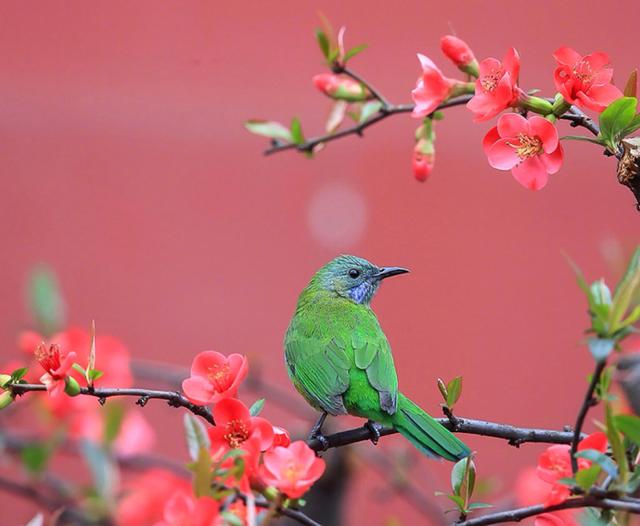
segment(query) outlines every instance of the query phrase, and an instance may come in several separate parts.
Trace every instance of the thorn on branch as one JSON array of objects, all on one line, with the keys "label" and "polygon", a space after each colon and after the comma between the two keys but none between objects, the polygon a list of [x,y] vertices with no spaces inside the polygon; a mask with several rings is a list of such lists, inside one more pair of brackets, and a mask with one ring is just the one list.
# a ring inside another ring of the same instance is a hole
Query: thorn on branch
[{"label": "thorn on branch", "polygon": [[149,397],[145,395],[146,396],[142,396],[136,401],[136,405],[141,406],[139,407],[144,407],[147,403],[149,401]]},{"label": "thorn on branch", "polygon": [[106,397],[100,397],[99,396],[98,401],[101,406],[104,406],[106,402]]}]

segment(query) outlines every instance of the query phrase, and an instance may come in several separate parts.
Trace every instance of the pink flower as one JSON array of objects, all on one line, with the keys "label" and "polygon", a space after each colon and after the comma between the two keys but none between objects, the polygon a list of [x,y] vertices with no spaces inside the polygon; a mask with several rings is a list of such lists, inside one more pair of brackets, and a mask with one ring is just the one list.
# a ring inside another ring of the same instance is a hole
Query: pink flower
[{"label": "pink flower", "polygon": [[212,451],[216,452],[220,450],[226,451],[238,448],[243,449],[245,442],[249,441],[254,442],[258,445],[259,451],[264,451],[272,445],[274,437],[273,426],[264,418],[251,416],[249,410],[241,401],[231,398],[227,398],[216,404],[213,408],[213,416],[217,425],[208,429]]},{"label": "pink flower", "polygon": [[204,496],[199,498],[194,497],[192,494],[182,490],[179,490],[168,500],[164,509],[163,520],[156,526],[211,526],[218,516],[219,508],[219,503],[211,497]]},{"label": "pink flower", "polygon": [[198,354],[192,362],[191,371],[191,377],[183,381],[182,389],[186,397],[195,404],[214,404],[223,399],[235,396],[240,384],[247,374],[248,370],[248,363],[246,357],[239,354],[232,354],[227,358],[223,354],[213,351],[206,351]]},{"label": "pink flower", "polygon": [[557,130],[551,122],[539,116],[533,116],[527,119],[516,113],[508,113],[500,117],[497,126],[488,131],[483,141],[483,147],[490,165],[499,170],[510,170],[517,181],[524,186],[532,190],[542,189],[547,183],[548,175],[556,173],[560,168],[563,158],[563,151],[559,142]]},{"label": "pink flower", "polygon": [[360,83],[350,78],[329,73],[315,75],[312,80],[317,89],[318,89],[326,95],[334,99],[343,100],[351,102],[363,101],[371,98],[371,93]]},{"label": "pink flower", "polygon": [[487,58],[480,63],[479,70],[479,77],[476,81],[476,88],[474,97],[467,104],[467,108],[474,113],[476,122],[487,120],[495,116],[502,111],[514,105],[518,99],[521,92],[517,85],[520,66],[520,61],[518,53],[514,48],[509,48],[502,62],[494,58]]},{"label": "pink flower", "polygon": [[435,163],[435,152],[428,154],[424,154],[414,148],[412,159],[412,168],[414,176],[418,181],[424,182],[428,178],[432,171]]},{"label": "pink flower", "polygon": [[58,344],[52,344],[47,347],[42,341],[38,346],[35,352],[36,359],[45,371],[40,380],[45,385],[47,390],[50,395],[55,396],[60,394],[64,391],[66,376],[76,357],[76,352],[63,352]]},{"label": "pink flower", "polygon": [[[547,483],[551,484],[550,492],[545,502],[546,505],[558,504],[565,501],[570,495],[570,491],[569,487],[558,482],[562,478],[572,477],[572,473],[570,457],[570,446],[566,445],[554,445],[549,447],[539,456],[537,472],[539,478]],[[578,446],[578,451],[589,449],[594,449],[603,453],[607,450],[607,440],[606,435],[602,432],[597,432],[590,435],[580,442]],[[577,459],[579,469],[585,469],[591,466],[591,461],[581,458]]]},{"label": "pink flower", "polygon": [[278,426],[273,426],[274,438],[272,447],[282,446],[283,447],[287,447],[291,444],[291,440],[289,434],[286,429],[284,429]]},{"label": "pink flower", "polygon": [[316,456],[314,451],[303,441],[295,441],[288,447],[276,447],[264,453],[261,469],[261,475],[265,483],[270,486],[274,486],[288,497],[293,499],[301,497],[322,475],[325,469],[325,462]]},{"label": "pink flower", "polygon": [[440,104],[450,97],[458,81],[445,77],[437,66],[427,57],[421,54],[417,55],[422,67],[422,74],[411,93],[415,106],[411,115],[416,118],[421,118],[433,113]]},{"label": "pink flower", "polygon": [[122,498],[118,502],[116,512],[116,526],[153,526],[163,518],[165,506],[170,498],[178,491],[189,492],[191,486],[189,481],[167,471],[156,468],[137,476],[124,485]]},{"label": "pink flower", "polygon": [[464,67],[474,62],[476,59],[473,52],[466,42],[459,38],[452,35],[446,35],[441,38],[440,43],[442,52],[458,67]]},{"label": "pink flower", "polygon": [[597,52],[586,56],[582,56],[574,50],[565,46],[557,49],[553,55],[558,65],[554,72],[554,81],[556,88],[567,102],[599,112],[603,111],[611,102],[624,95],[618,88],[611,84],[613,70],[605,67],[609,62],[609,56],[603,52]]}]

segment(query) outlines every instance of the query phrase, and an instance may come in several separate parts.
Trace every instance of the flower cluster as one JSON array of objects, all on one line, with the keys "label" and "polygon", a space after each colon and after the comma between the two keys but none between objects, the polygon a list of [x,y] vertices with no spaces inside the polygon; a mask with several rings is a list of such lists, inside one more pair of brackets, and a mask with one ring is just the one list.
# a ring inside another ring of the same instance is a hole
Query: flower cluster
[{"label": "flower cluster", "polygon": [[[184,395],[193,405],[210,405],[215,425],[206,427],[197,420],[192,425],[201,427],[199,448],[192,456],[195,482],[193,486],[182,477],[161,469],[154,469],[122,484],[113,514],[117,525],[164,526],[222,526],[229,523],[230,514],[236,517],[235,523],[254,524],[246,518],[260,513],[253,496],[256,491],[269,497],[294,500],[303,496],[325,471],[325,464],[304,441],[292,442],[287,431],[258,415],[262,403],[250,409],[235,396],[248,371],[247,357],[237,354],[226,356],[214,351],[205,351],[197,355],[192,362],[190,376],[181,383]],[[21,378],[29,382],[40,382],[46,386],[46,396],[31,395],[28,399],[44,408],[52,438],[64,431],[71,438],[95,443],[97,447],[104,447],[121,457],[148,451],[154,439],[153,431],[139,410],[128,410],[115,420],[91,397],[77,395],[105,385],[122,388],[131,387],[132,379],[129,352],[119,340],[110,336],[95,336],[94,332],[71,328],[54,335],[46,341],[40,334],[28,331],[21,333],[17,343],[30,367],[21,369]],[[224,498],[230,492],[244,496],[231,502]],[[12,375],[3,375],[3,382],[11,381]],[[117,407],[119,403],[113,401],[108,407]],[[41,375],[33,372],[42,369]]]},{"label": "flower cluster", "polygon": [[[519,112],[502,115],[497,125],[486,134],[483,144],[490,165],[499,170],[510,170],[517,181],[528,189],[537,190],[545,186],[549,175],[557,173],[562,164],[563,154],[555,124],[556,120],[569,110],[572,104],[585,109],[601,112],[615,100],[623,96],[622,92],[610,82],[614,71],[606,66],[610,60],[605,53],[599,52],[584,56],[567,47],[561,47],[553,54],[557,64],[553,77],[558,92],[552,101],[526,94],[519,86],[520,56],[514,48],[510,48],[501,60],[491,57],[484,59],[478,63],[472,49],[458,37],[446,36],[441,39],[442,52],[469,78],[475,78],[474,83],[446,77],[430,58],[418,53],[422,73],[411,93],[415,105],[412,114],[416,118],[431,120],[439,106],[453,97],[467,93],[472,95],[466,106],[473,113],[475,122],[487,121],[510,109]],[[433,138],[424,138],[418,128],[413,159],[413,173],[418,180],[424,181],[432,170],[435,157]],[[538,114],[527,118],[528,111]]]},{"label": "flower cluster", "polygon": [[[539,456],[537,468],[530,468],[522,472],[516,484],[516,493],[520,505],[528,506],[538,504],[549,506],[562,503],[570,497],[571,491],[565,480],[573,476],[571,465],[569,445],[551,445]],[[576,516],[579,510],[568,509],[537,515],[534,526],[577,526],[579,523]],[[602,453],[606,451],[608,443],[604,432],[594,432],[579,443],[578,451],[592,450]],[[584,458],[577,458],[578,470],[586,470],[592,466],[592,462]]]}]

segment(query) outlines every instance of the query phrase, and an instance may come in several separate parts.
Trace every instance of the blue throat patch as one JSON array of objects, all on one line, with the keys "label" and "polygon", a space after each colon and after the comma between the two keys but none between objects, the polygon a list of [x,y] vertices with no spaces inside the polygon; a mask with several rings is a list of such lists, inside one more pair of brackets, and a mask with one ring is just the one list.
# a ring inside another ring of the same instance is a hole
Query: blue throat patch
[{"label": "blue throat patch", "polygon": [[364,281],[364,282],[357,286],[350,289],[349,292],[349,296],[354,302],[359,304],[366,303],[370,301],[374,291],[374,287],[368,281]]}]

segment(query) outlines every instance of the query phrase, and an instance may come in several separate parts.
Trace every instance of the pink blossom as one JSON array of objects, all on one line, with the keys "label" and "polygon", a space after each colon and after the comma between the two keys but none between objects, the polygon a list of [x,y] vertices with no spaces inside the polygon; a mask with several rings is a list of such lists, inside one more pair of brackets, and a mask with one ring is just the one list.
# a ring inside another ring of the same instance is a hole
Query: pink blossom
[{"label": "pink blossom", "polygon": [[614,70],[604,67],[610,62],[607,54],[603,52],[597,52],[586,56],[582,56],[571,48],[565,46],[557,49],[553,55],[558,65],[554,71],[554,81],[556,88],[567,102],[599,112],[603,111],[611,102],[623,96],[622,92],[611,83]]},{"label": "pink blossom", "polygon": [[260,474],[267,485],[274,486],[288,497],[293,499],[301,497],[322,475],[325,469],[325,461],[315,456],[315,452],[303,441],[295,441],[288,447],[276,447],[264,453]]},{"label": "pink blossom", "polygon": [[539,116],[533,116],[526,119],[517,113],[508,113],[500,117],[498,124],[487,133],[483,141],[483,147],[490,165],[499,170],[510,170],[517,181],[524,186],[532,190],[542,189],[547,183],[549,174],[554,174],[560,169],[563,158],[563,151],[559,141],[557,130],[551,122]]},{"label": "pink blossom", "polygon": [[220,353],[213,351],[205,351],[197,355],[192,362],[190,378],[183,381],[182,388],[185,395],[190,401],[196,404],[214,404],[223,399],[235,396],[242,381],[248,373],[248,363],[246,357],[239,354],[232,354],[227,357]]},{"label": "pink blossom", "polygon": [[450,97],[458,81],[445,77],[437,66],[427,57],[421,54],[417,55],[422,67],[422,75],[418,80],[416,86],[411,93],[415,106],[411,115],[416,118],[421,118],[433,113],[440,104]]},{"label": "pink blossom", "polygon": [[479,76],[476,82],[475,96],[467,104],[467,108],[474,113],[476,122],[488,120],[516,103],[521,93],[517,85],[520,66],[520,59],[516,50],[512,48],[507,51],[502,62],[494,58],[483,59],[479,66]]},{"label": "pink blossom", "polygon": [[204,496],[198,498],[193,496],[191,492],[187,492],[183,490],[178,490],[167,502],[164,508],[163,516],[163,520],[155,526],[212,526],[218,515],[219,507],[219,503],[211,497]]},{"label": "pink blossom", "polygon": [[76,353],[62,350],[59,345],[53,344],[46,346],[43,341],[38,346],[35,352],[36,359],[45,371],[40,380],[45,385],[49,395],[56,396],[60,394],[64,391],[66,377],[76,357]]}]

